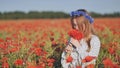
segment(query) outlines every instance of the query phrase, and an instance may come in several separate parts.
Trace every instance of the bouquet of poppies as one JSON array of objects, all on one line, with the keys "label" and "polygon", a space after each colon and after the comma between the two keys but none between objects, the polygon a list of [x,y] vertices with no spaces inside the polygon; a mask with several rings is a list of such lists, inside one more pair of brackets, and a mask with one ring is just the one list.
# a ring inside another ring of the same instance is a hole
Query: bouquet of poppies
[{"label": "bouquet of poppies", "polygon": [[69,36],[75,38],[73,39],[79,40],[83,38],[83,33],[75,29],[73,29],[69,31],[68,34]]}]

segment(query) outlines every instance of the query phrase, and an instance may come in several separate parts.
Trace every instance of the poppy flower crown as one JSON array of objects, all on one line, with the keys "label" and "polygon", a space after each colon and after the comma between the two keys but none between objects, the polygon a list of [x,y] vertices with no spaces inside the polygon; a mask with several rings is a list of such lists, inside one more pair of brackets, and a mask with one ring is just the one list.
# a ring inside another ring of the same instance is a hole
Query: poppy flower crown
[{"label": "poppy flower crown", "polygon": [[91,25],[94,21],[94,19],[85,12],[81,11],[72,11],[70,14],[71,17],[79,16],[83,16],[87,19],[89,20],[89,21]]}]

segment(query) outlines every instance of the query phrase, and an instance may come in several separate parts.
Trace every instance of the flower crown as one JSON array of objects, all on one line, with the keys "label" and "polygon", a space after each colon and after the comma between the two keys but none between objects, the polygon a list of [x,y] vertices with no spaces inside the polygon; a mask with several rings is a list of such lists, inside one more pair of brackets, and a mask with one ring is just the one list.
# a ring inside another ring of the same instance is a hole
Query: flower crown
[{"label": "flower crown", "polygon": [[78,16],[83,16],[87,19],[89,20],[89,21],[91,25],[94,21],[94,19],[85,12],[81,11],[72,11],[70,14],[71,17]]}]

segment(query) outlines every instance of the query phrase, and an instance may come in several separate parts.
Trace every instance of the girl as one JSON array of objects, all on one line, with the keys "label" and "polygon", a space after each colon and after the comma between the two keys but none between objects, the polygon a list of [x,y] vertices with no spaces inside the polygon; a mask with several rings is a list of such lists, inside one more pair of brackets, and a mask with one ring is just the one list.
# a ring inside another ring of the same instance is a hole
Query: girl
[{"label": "girl", "polygon": [[75,39],[72,37],[70,37],[69,41],[62,54],[61,61],[62,67],[65,68],[77,68],[81,67],[84,68],[91,65],[92,66],[96,65],[95,64],[95,62],[98,56],[100,48],[100,41],[98,37],[95,33],[93,29],[93,18],[90,16],[89,15],[87,11],[83,9],[82,9],[75,11],[71,12],[71,24],[73,29],[77,30],[83,34],[83,38],[79,40]]}]

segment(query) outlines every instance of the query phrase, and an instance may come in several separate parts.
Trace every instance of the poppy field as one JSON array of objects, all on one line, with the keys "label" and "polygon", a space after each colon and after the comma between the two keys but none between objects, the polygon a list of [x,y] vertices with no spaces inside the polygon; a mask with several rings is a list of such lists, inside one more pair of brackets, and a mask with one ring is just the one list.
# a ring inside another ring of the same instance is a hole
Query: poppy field
[{"label": "poppy field", "polygon": [[[68,31],[73,28],[71,28],[70,19],[32,19],[30,20],[25,19],[21,20],[0,20],[0,68],[62,68],[60,63],[61,55],[62,51],[63,51],[69,37],[68,35]],[[104,68],[120,68],[120,18],[96,18],[94,22],[94,26],[96,33],[99,37],[101,42],[101,46],[99,55],[96,62],[96,65],[93,67],[88,66],[88,68],[99,68],[97,67]]]}]

